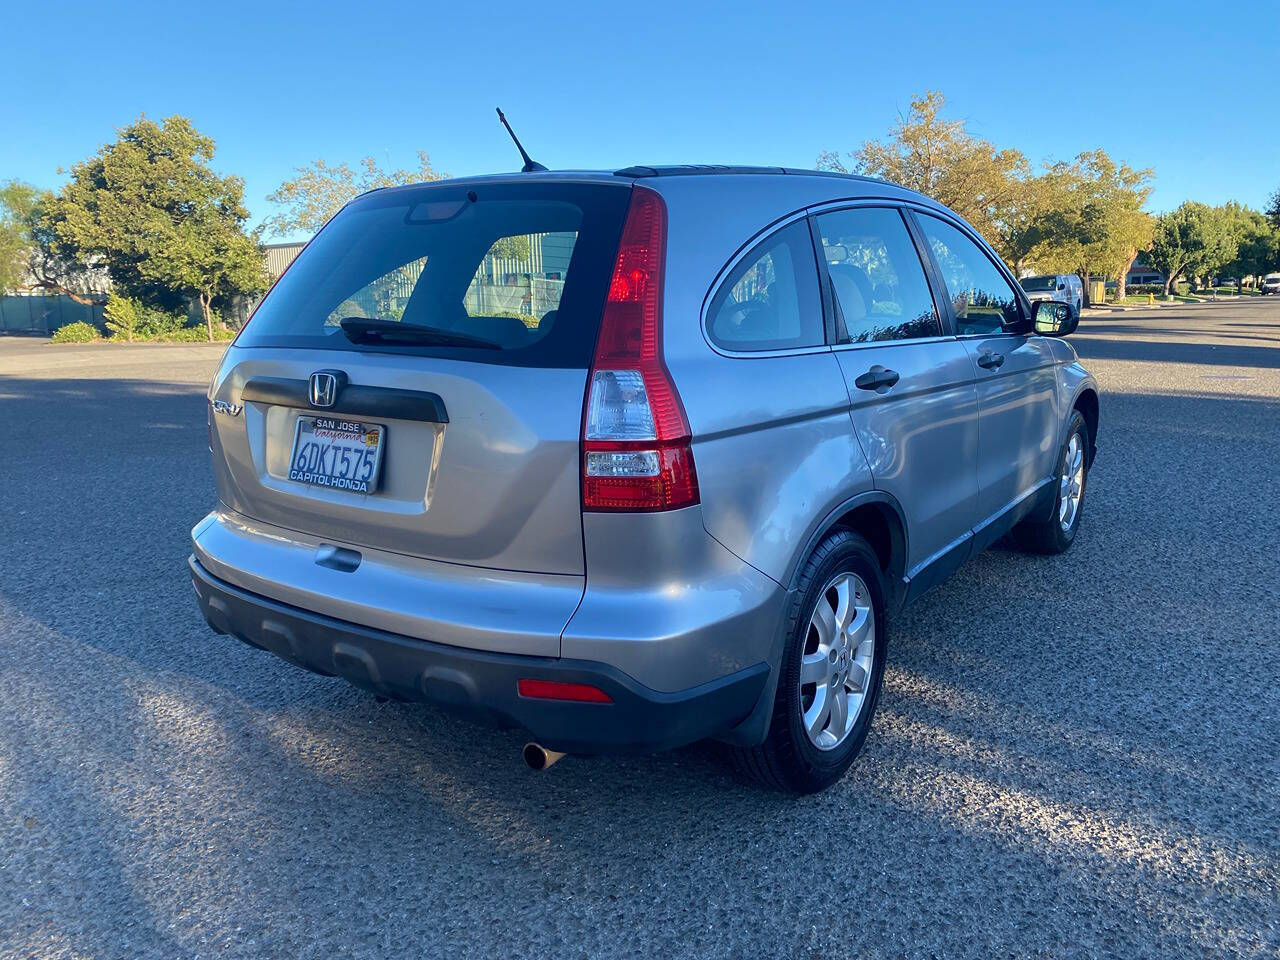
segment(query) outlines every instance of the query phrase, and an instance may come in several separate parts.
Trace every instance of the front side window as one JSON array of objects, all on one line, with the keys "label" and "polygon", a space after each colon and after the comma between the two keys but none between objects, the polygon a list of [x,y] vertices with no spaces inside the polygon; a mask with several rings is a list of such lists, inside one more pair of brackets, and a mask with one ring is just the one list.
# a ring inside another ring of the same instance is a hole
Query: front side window
[{"label": "front side window", "polygon": [[741,351],[760,351],[815,346],[825,343],[825,335],[816,261],[807,221],[801,220],[779,230],[747,254],[722,285],[713,301],[709,314],[708,330],[714,342],[727,349]]},{"label": "front side window", "polygon": [[896,209],[869,207],[837,211],[816,217],[837,308],[849,341],[865,342],[916,339],[941,335],[940,322],[919,256],[900,213]]},{"label": "front side window", "polygon": [[954,309],[958,335],[989,334],[1018,329],[1024,322],[1015,290],[979,246],[957,228],[937,218],[927,215],[919,215],[919,223],[939,267]]}]

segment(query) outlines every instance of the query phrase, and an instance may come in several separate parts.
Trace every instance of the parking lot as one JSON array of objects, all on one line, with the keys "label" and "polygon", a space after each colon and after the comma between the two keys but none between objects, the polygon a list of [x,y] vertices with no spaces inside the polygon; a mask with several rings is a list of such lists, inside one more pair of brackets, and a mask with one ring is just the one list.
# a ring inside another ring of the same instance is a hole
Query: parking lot
[{"label": "parking lot", "polygon": [[207,628],[198,614],[186,570],[190,528],[213,503],[202,393],[220,350],[201,346],[51,346],[36,340],[0,339],[0,957],[461,957],[1275,956],[1280,949],[1280,506],[1280,299],[1185,306],[1087,317],[1073,341],[1104,388],[1099,452],[1078,544],[1061,558],[1026,557],[1000,543],[894,623],[882,705],[864,752],[847,778],[825,794],[796,800],[740,782],[711,743],[646,758],[568,759],[541,775],[522,767],[519,734],[475,727],[423,706],[379,702],[340,681],[309,675]]}]

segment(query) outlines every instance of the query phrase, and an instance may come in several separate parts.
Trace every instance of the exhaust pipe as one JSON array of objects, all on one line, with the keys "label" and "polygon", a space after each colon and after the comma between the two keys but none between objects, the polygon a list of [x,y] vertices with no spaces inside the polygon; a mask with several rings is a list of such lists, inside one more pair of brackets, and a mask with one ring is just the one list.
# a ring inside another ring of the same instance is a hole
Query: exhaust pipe
[{"label": "exhaust pipe", "polygon": [[530,769],[537,771],[542,771],[547,769],[564,757],[564,753],[549,750],[534,742],[529,742],[524,747],[522,753],[523,760]]}]

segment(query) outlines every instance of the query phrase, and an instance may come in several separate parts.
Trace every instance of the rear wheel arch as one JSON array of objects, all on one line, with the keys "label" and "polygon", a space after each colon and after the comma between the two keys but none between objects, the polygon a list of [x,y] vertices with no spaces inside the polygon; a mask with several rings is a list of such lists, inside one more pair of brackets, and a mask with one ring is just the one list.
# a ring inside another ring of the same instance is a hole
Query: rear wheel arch
[{"label": "rear wheel arch", "polygon": [[901,507],[891,495],[880,491],[872,491],[854,497],[835,508],[814,529],[793,562],[787,585],[793,589],[805,562],[822,539],[835,529],[847,529],[861,536],[872,546],[884,574],[887,606],[892,610],[897,609],[905,598],[904,580],[906,565],[908,534]]}]

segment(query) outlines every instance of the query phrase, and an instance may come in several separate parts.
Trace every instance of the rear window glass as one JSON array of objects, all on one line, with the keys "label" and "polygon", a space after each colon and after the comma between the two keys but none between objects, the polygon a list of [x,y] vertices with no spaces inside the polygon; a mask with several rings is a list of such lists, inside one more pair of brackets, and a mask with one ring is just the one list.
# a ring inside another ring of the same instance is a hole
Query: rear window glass
[{"label": "rear window glass", "polygon": [[508,183],[484,185],[440,185],[376,192],[354,201],[314,238],[259,307],[236,344],[249,347],[265,346],[412,353],[518,365],[588,367],[629,194],[629,186],[551,183]]}]

